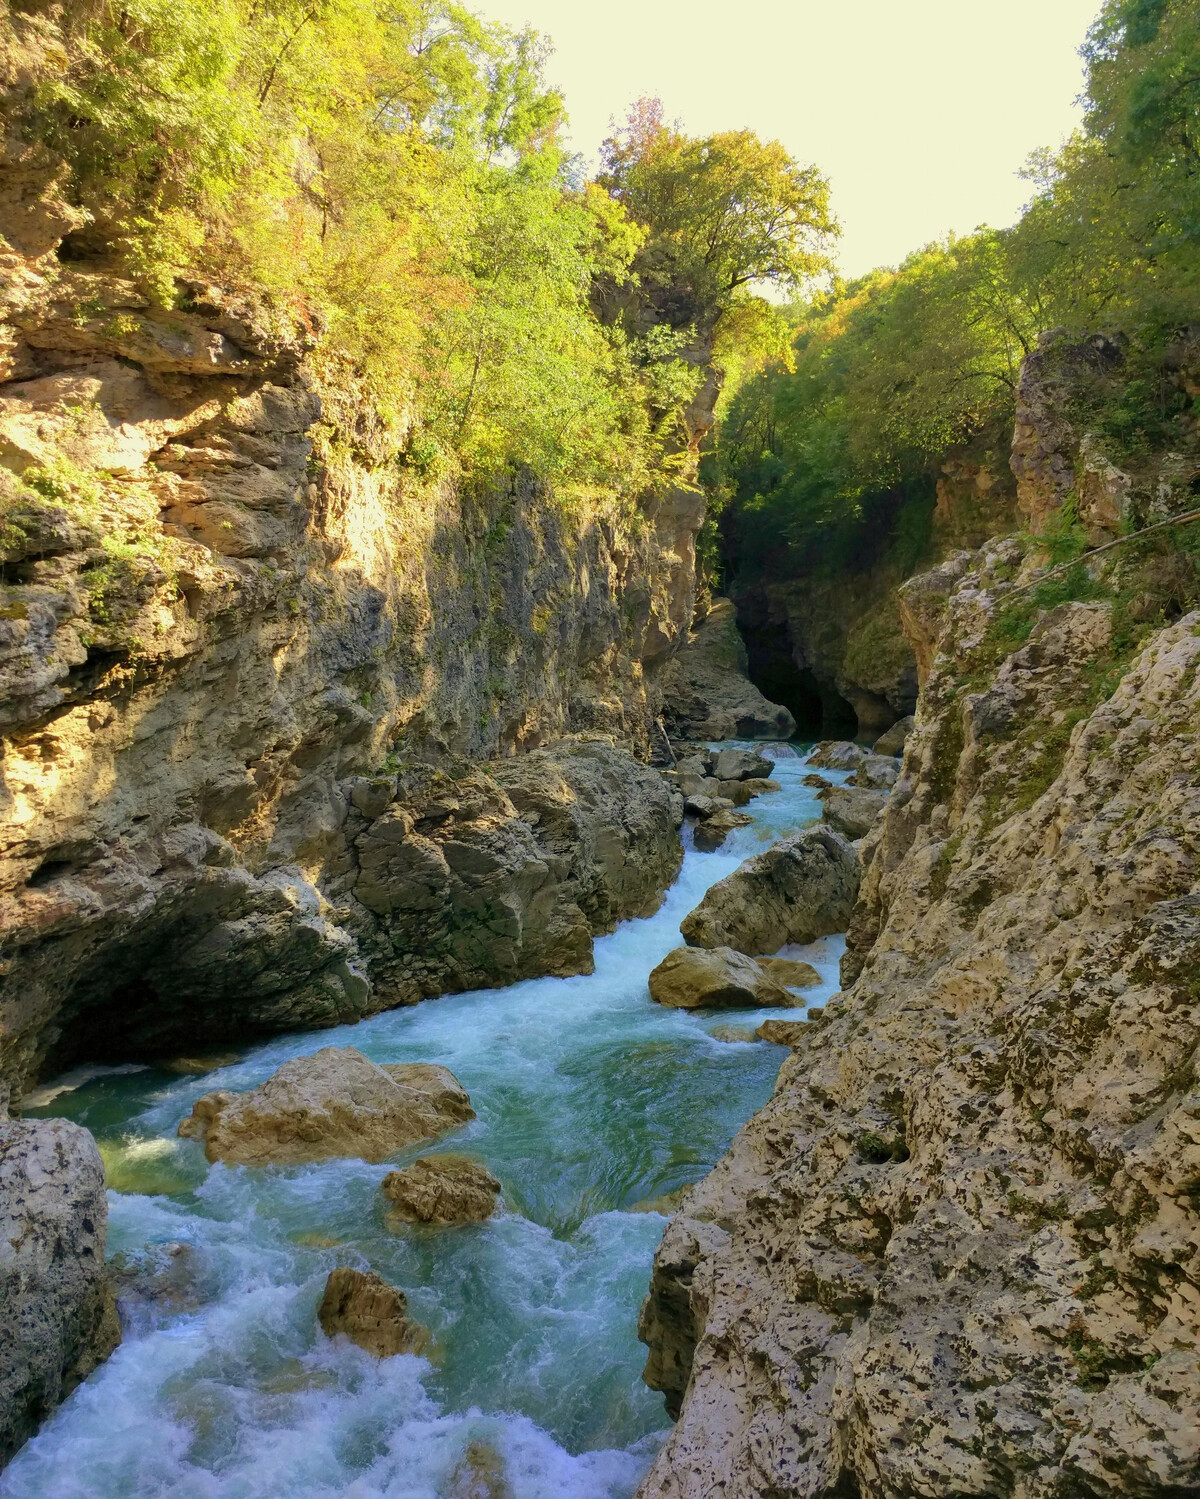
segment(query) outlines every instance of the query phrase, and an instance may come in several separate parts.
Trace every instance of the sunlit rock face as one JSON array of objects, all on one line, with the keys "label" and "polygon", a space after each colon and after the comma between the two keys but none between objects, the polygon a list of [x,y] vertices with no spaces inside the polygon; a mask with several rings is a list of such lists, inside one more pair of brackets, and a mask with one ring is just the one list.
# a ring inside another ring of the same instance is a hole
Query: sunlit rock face
[{"label": "sunlit rock face", "polygon": [[691,1191],[664,1236],[640,1328],[650,1352],[646,1375],[680,1419],[641,1490],[644,1499],[795,1494],[1180,1495],[1200,1484],[1200,1194],[1200,1108],[1195,1069],[1200,962],[1200,615],[1190,614],[1133,644],[1114,634],[1111,602],[1068,603],[1040,614],[1016,650],[993,629],[1023,562],[1020,544],[996,543],[916,592],[928,668],[918,719],[881,821],[862,843],[864,874],[841,974],[846,991],[809,1024],[777,1036],[793,1047],[772,1102],[744,1129],[715,1171]]}]

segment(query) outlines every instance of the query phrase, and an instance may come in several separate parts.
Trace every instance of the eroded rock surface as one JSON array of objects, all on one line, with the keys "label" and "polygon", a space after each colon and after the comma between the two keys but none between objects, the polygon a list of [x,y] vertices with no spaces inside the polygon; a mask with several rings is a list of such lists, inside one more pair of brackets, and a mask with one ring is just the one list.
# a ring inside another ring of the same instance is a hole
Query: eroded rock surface
[{"label": "eroded rock surface", "polygon": [[705,949],[685,946],[672,951],[649,974],[650,997],[657,1003],[683,1009],[738,1007],[793,1006],[796,1002],[784,986],[784,981],[770,973],[751,958],[728,947]]},{"label": "eroded rock surface", "polygon": [[0,1467],[51,1412],[121,1341],[114,1302],[103,1270],[107,1217],[103,1163],[90,1132],[63,1119],[12,1120],[0,1109],[0,1348]]},{"label": "eroded rock surface", "polygon": [[353,1048],[327,1047],[284,1064],[264,1083],[247,1094],[219,1091],[202,1096],[179,1127],[179,1135],[203,1141],[208,1160],[248,1165],[286,1165],[344,1156],[376,1162],[407,1146],[441,1136],[475,1117],[468,1095],[446,1067],[419,1063],[377,1065]]},{"label": "eroded rock surface", "polygon": [[1024,646],[998,660],[989,624],[1004,601],[1013,562],[999,545],[941,590],[941,643],[931,647],[919,726],[906,747],[905,771],[864,851],[865,873],[842,975],[848,989],[803,1029],[770,1023],[793,1048],[772,1101],[740,1134],[714,1173],[691,1190],[664,1236],[642,1322],[648,1377],[681,1417],[642,1488],[643,1499],[854,1494],[890,1499],[918,1494],[1177,1498],[1200,1488],[1200,1100],[1195,1085],[1200,959],[1200,614],[1162,629],[1130,657],[1103,599],[1044,612]]},{"label": "eroded rock surface", "polygon": [[375,1273],[344,1267],[331,1271],[318,1310],[318,1320],[327,1337],[343,1334],[360,1347],[380,1359],[407,1353],[420,1353],[428,1341],[428,1331],[408,1318],[406,1296]]},{"label": "eroded rock surface", "polygon": [[823,817],[831,826],[850,840],[862,839],[874,827],[886,804],[888,794],[884,791],[856,786],[833,786],[818,793],[823,807]]},{"label": "eroded rock surface", "polygon": [[728,599],[718,598],[665,670],[663,685],[663,717],[670,737],[685,740],[760,739],[788,739],[795,730],[795,721],[786,707],[769,701],[749,680],[746,650],[738,632],[735,608]]},{"label": "eroded rock surface", "polygon": [[491,1216],[498,1206],[501,1184],[483,1165],[467,1156],[445,1154],[422,1158],[402,1170],[389,1173],[382,1182],[381,1189],[389,1205],[388,1218],[398,1222],[443,1225],[481,1221]]},{"label": "eroded rock surface", "polygon": [[789,943],[805,944],[846,929],[858,890],[860,870],[857,853],[839,832],[819,825],[791,835],[769,849],[745,861],[737,870],[711,887],[699,905],[682,921],[680,930],[689,945],[704,948],[729,947],[750,955],[773,953]]}]

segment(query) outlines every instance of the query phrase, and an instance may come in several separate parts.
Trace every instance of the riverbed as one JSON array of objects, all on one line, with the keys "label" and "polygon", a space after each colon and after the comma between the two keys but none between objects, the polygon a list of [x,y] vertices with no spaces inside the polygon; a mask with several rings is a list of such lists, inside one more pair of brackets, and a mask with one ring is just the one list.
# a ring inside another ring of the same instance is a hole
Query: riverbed
[{"label": "riverbed", "polygon": [[[179,1076],[154,1068],[95,1069],[46,1088],[28,1114],[68,1116],[92,1129],[104,1155],[110,1191],[109,1251],[124,1279],[125,1340],[115,1354],[61,1407],[0,1477],[4,1499],[593,1499],[626,1499],[670,1427],[659,1395],[643,1386],[636,1318],[672,1195],[707,1172],[770,1092],[785,1051],[763,1043],[714,1039],[718,1026],[752,1027],[772,1012],[682,1013],[650,1002],[647,973],[680,939],[678,925],[711,885],[748,857],[821,813],[795,750],[778,757],[774,774],[784,789],[749,804],[754,821],[713,854],[687,848],[681,872],[658,913],[597,940],[593,975],[535,980],[426,1002],[335,1030],[286,1036],[239,1052],[205,1076]],[[269,1170],[207,1164],[198,1143],[177,1138],[176,1127],[202,1092],[255,1087],[286,1060],[331,1045],[353,1045],[377,1062],[431,1061],[447,1065],[468,1090],[479,1118],[452,1136],[375,1166],[351,1159]],[[385,1229],[379,1183],[389,1169],[438,1150],[465,1151],[483,1160],[504,1185],[504,1211],[485,1224],[448,1229]],[[433,1332],[428,1354],[379,1361],[316,1328],[315,1309],[329,1271],[340,1263],[375,1270],[409,1295],[410,1315]],[[823,976],[804,998],[819,1005],[836,989],[840,937],[786,952],[807,958]]]}]

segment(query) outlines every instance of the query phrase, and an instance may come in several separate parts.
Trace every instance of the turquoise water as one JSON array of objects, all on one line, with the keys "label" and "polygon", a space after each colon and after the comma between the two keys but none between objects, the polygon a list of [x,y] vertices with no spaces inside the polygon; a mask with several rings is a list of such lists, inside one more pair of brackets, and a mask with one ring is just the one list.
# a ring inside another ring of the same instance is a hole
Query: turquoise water
[{"label": "turquoise water", "polygon": [[[779,757],[774,775],[785,789],[750,803],[755,825],[735,833],[717,854],[687,850],[682,871],[659,913],[596,941],[596,973],[465,994],[379,1015],[349,1028],[277,1038],[200,1077],[181,1078],[152,1068],[95,1070],[61,1079],[28,1114],[60,1114],[86,1124],[99,1140],[110,1179],[110,1251],[136,1276],[125,1293],[123,1346],[59,1410],[0,1477],[4,1499],[420,1499],[480,1493],[462,1466],[465,1449],[491,1452],[513,1499],[621,1499],[632,1491],[669,1427],[660,1396],[643,1386],[635,1321],[665,1221],[654,1202],[703,1176],[770,1092],[785,1051],[772,1045],[719,1041],[708,1034],[720,1023],[752,1027],[769,1012],[679,1013],[651,1003],[646,974],[679,941],[678,924],[709,887],[747,856],[820,814],[799,757]],[[199,1144],[177,1138],[176,1127],[202,1092],[254,1087],[287,1059],[340,1043],[382,1062],[421,1060],[447,1064],[468,1089],[479,1118],[434,1148],[470,1152],[485,1161],[504,1185],[504,1211],[486,1224],[444,1230],[386,1230],[378,1184],[388,1170],[431,1149],[413,1149],[380,1166],[351,1160],[269,1170],[207,1164]],[[408,1293],[411,1314],[434,1334],[428,1354],[380,1361],[317,1330],[314,1312],[329,1271],[339,1263],[374,1269]],[[791,952],[816,964],[824,982],[805,996],[817,1004],[834,991],[841,938]]]}]

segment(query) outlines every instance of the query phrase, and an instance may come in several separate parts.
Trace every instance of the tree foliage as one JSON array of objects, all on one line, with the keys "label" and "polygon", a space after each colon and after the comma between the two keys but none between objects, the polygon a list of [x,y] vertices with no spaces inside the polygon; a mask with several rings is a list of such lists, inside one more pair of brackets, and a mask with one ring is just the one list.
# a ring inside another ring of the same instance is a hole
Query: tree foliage
[{"label": "tree foliage", "polygon": [[1019,363],[1045,329],[1119,332],[1129,352],[1124,409],[1097,418],[1129,444],[1161,420],[1161,384],[1154,375],[1164,346],[1196,318],[1200,264],[1200,13],[1193,0],[1109,0],[1082,48],[1089,67],[1086,125],[1059,153],[1040,153],[1029,164],[1032,199],[1017,225],[925,247],[896,270],[880,270],[795,306],[793,369],[781,361],[744,387],[726,415],[708,474],[716,503],[729,502],[725,542],[737,565],[769,570],[837,564],[850,547],[906,546],[932,505],[933,480],[949,448],[1010,425]]}]

